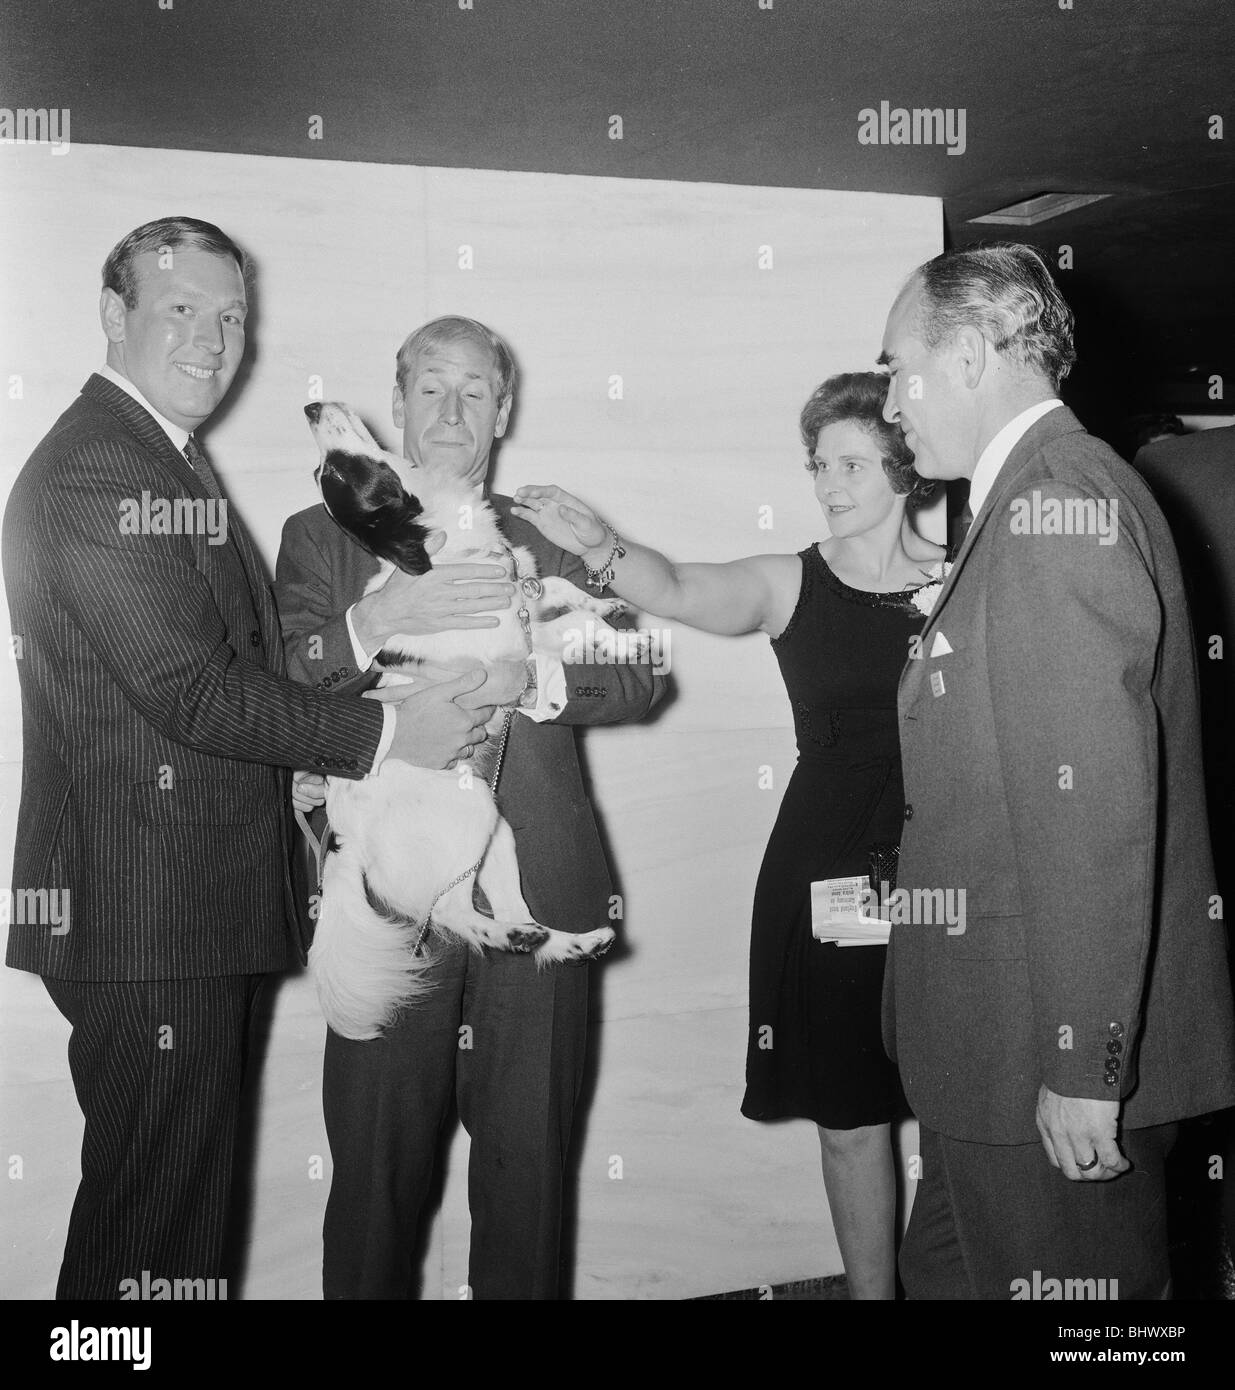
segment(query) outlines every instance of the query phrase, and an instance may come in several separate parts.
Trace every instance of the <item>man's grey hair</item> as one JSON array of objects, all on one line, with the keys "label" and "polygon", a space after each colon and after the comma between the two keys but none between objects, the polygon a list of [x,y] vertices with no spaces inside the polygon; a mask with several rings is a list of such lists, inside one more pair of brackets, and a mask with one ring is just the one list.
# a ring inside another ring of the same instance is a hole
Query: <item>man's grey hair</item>
[{"label": "man's grey hair", "polygon": [[1017,243],[996,244],[946,252],[922,265],[914,274],[922,294],[917,331],[922,342],[932,349],[953,338],[962,327],[977,328],[1000,354],[1048,379],[1056,391],[1076,360],[1073,342],[1074,317],[1057,287],[1042,255],[1033,246]]},{"label": "man's grey hair", "polygon": [[408,377],[416,359],[421,353],[430,352],[447,343],[468,340],[488,349],[492,355],[498,376],[497,396],[499,405],[503,405],[512,397],[516,375],[514,360],[505,342],[487,326],[475,320],[459,316],[444,316],[433,320],[414,331],[403,343],[396,356],[396,382],[401,396],[405,395]]}]

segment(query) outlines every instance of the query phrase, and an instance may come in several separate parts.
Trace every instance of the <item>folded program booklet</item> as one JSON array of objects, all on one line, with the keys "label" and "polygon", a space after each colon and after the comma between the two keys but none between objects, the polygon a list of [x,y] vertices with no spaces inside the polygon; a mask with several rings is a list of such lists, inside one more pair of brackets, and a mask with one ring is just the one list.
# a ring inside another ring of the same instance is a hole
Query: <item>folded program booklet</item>
[{"label": "folded program booklet", "polygon": [[817,940],[834,942],[839,946],[886,945],[890,935],[891,921],[867,914],[869,909],[878,907],[878,897],[871,888],[869,876],[864,875],[816,881],[811,883],[812,933]]}]

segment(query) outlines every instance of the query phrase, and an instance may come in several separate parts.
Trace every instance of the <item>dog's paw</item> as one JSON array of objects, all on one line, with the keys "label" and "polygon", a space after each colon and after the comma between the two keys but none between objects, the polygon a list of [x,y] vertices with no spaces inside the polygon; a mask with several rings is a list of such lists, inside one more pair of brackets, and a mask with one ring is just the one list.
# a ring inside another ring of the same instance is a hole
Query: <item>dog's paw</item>
[{"label": "dog's paw", "polygon": [[588,596],[585,603],[578,605],[599,617],[606,620],[611,618],[624,616],[632,611],[630,605],[621,599],[614,597],[605,599],[595,598]]},{"label": "dog's paw", "polygon": [[599,938],[596,943],[583,952],[586,959],[597,959],[606,955],[616,942],[616,934],[610,929],[606,929],[594,934]]},{"label": "dog's paw", "polygon": [[506,935],[505,949],[515,953],[529,953],[541,946],[550,937],[547,929],[533,925],[526,927],[512,927],[507,930]]},{"label": "dog's paw", "polygon": [[598,959],[608,952],[616,940],[613,928],[603,928],[571,937],[566,960],[587,960]]}]

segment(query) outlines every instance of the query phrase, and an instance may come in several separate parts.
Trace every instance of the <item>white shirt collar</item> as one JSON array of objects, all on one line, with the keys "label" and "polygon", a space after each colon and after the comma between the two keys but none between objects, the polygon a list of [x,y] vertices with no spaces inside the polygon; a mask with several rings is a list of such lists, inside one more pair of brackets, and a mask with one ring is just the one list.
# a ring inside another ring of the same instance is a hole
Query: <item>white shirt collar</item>
[{"label": "white shirt collar", "polygon": [[178,426],[159,413],[144,397],[131,381],[118,372],[109,365],[104,364],[98,374],[123,390],[148,412],[168,437],[182,455],[190,433]]},{"label": "white shirt collar", "polygon": [[972,477],[968,504],[972,516],[976,519],[997,478],[998,474],[1015,446],[1037,420],[1064,403],[1059,398],[1049,398],[1030,407],[1013,418],[993,437],[981,454]]}]

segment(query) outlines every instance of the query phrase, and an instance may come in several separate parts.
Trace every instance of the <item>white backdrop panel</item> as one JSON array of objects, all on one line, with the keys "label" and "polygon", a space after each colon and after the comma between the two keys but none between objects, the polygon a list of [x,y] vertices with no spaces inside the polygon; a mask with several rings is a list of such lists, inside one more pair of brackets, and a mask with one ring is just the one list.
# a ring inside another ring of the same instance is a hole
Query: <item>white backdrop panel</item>
[{"label": "white backdrop panel", "polygon": [[[79,145],[62,158],[39,146],[0,146],[0,190],[8,214],[0,227],[0,480],[5,496],[18,467],[104,355],[97,315],[99,266],[113,243],[142,220],[180,212],[218,222],[257,260],[256,313],[248,363],[206,439],[225,486],[272,566],[284,518],[313,501],[314,452],[300,410],[314,392],[352,401],[388,445],[394,350],[426,318],[454,311],[483,319],[509,339],[521,371],[516,417],[498,460],[497,488],[554,480],[589,499],[621,529],[680,558],[708,560],[801,547],[826,534],[803,468],[796,418],[806,396],[826,375],[873,364],[887,307],[908,270],[941,247],[941,208],[930,198],[291,160]],[[758,862],[794,757],[789,708],[765,639],[722,639],[678,629],[671,632],[676,699],[651,725],[591,731],[585,753],[626,906],[623,948],[596,980],[595,1072],[572,1159],[577,1182],[574,1294],[586,1298],[677,1298],[839,1271],[810,1124],[755,1125],[741,1118],[748,914]],[[0,1298],[51,1295],[77,1172],[81,1125],[67,1076],[66,1026],[34,977],[0,970],[0,1148],[11,1172],[0,1193],[8,1250]],[[248,1273],[233,1297],[318,1298],[320,1223],[330,1165],[318,1105],[322,1031],[310,985],[297,976],[278,988],[256,1112]],[[429,1236],[423,1296],[456,1298],[467,1277],[466,1135],[449,1145],[443,1197]],[[14,663],[0,663],[0,877],[7,883],[20,775],[20,719]]]}]

